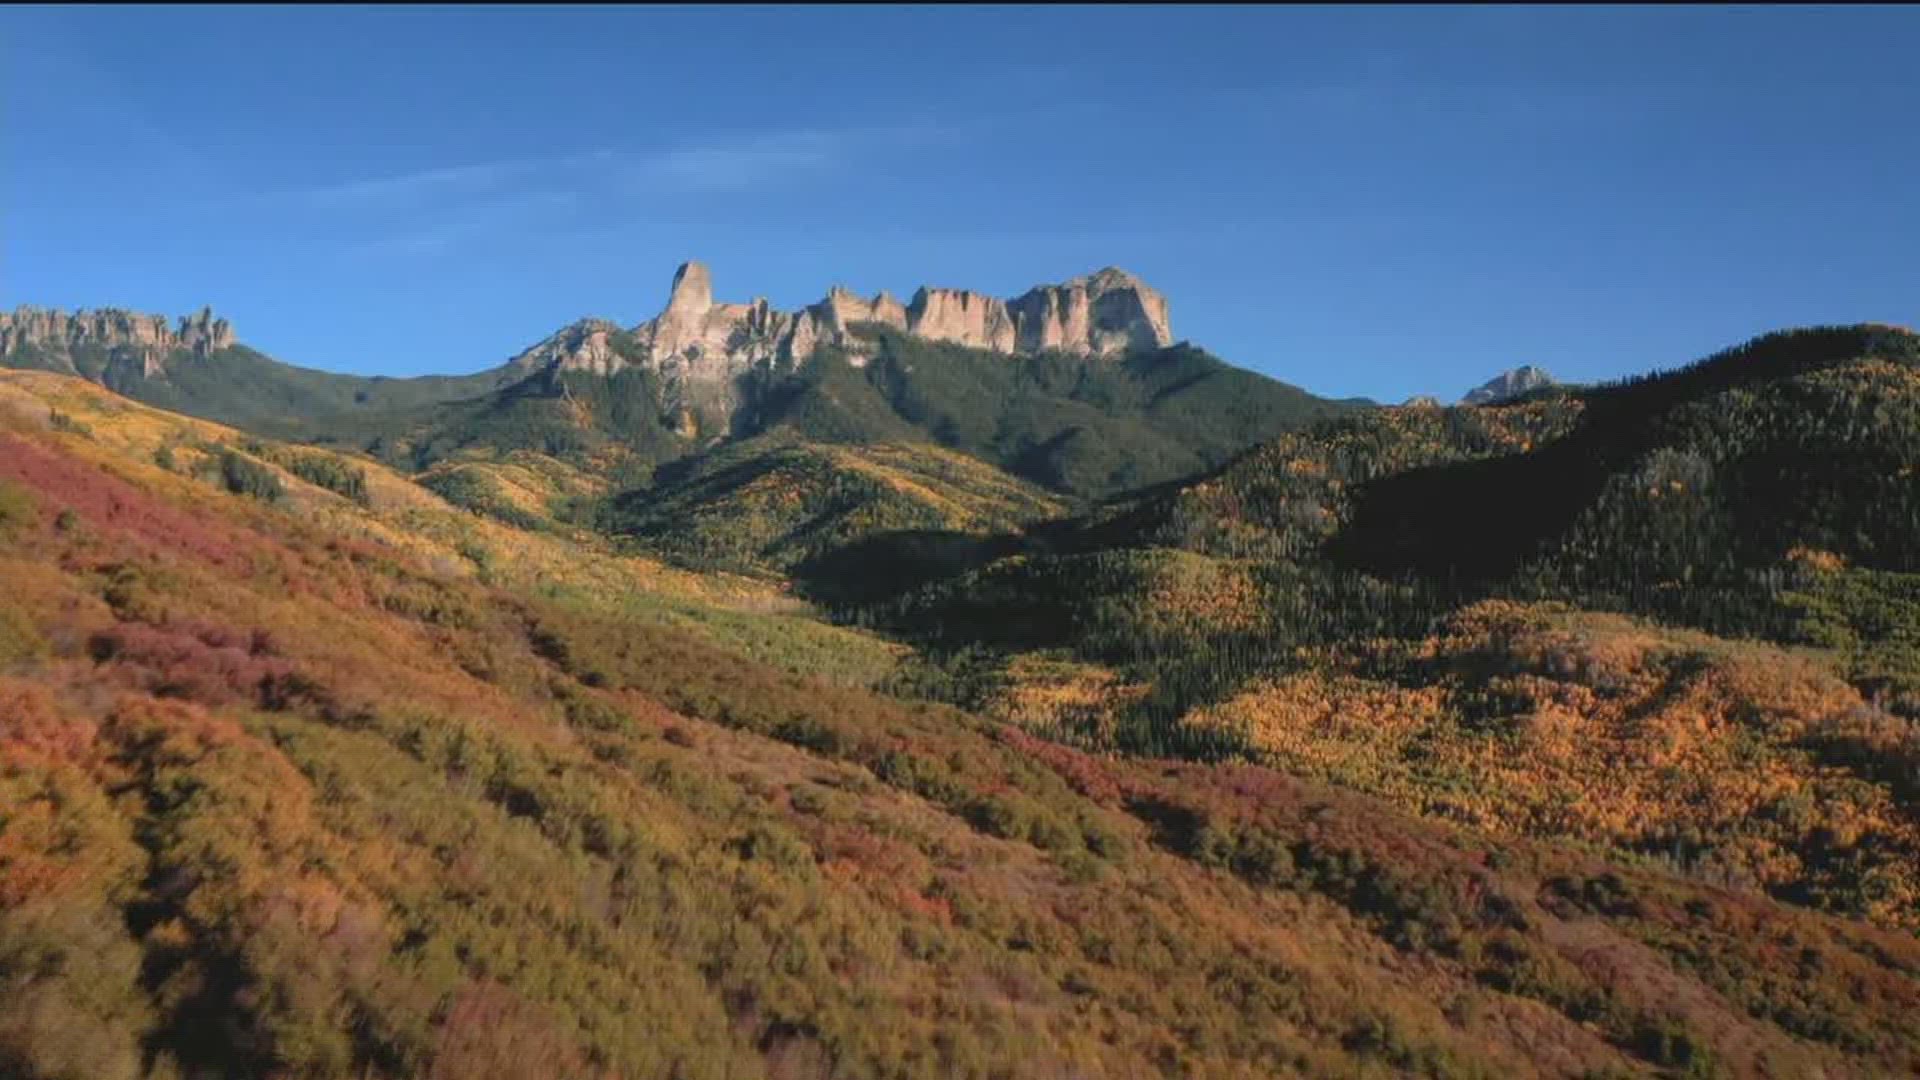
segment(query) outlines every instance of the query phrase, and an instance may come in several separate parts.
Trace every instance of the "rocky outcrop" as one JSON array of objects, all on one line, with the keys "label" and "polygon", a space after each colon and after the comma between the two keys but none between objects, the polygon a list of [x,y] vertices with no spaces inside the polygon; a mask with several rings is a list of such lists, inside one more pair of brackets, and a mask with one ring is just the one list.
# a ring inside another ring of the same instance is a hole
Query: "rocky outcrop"
[{"label": "rocky outcrop", "polygon": [[179,346],[203,357],[213,352],[232,347],[236,340],[228,320],[214,317],[210,307],[203,306],[200,311],[192,315],[181,317],[176,335]]},{"label": "rocky outcrop", "polygon": [[[875,323],[924,338],[1005,353],[1063,352],[1102,356],[1167,346],[1173,343],[1165,298],[1129,273],[1113,267],[1060,284],[1035,287],[1011,302],[970,290],[923,286],[905,306],[884,290],[869,300],[837,284],[822,300],[795,313],[776,311],[762,298],[750,304],[715,302],[710,271],[702,264],[690,261],[676,270],[665,309],[658,316],[631,329],[637,349],[631,361],[717,374],[744,365],[801,362],[825,344],[860,347],[854,327]],[[580,369],[597,370],[608,361],[593,335],[609,332],[613,324],[585,319],[522,354],[520,361],[558,360]]]},{"label": "rocky outcrop", "polygon": [[878,323],[906,332],[909,327],[908,309],[884,290],[868,301],[842,286],[833,286],[824,300],[808,309],[816,318],[822,327],[835,335],[845,336],[853,325],[861,323]]},{"label": "rocky outcrop", "polygon": [[677,269],[671,286],[669,299],[663,317],[677,316],[696,317],[704,315],[713,307],[711,277],[708,267],[696,261],[683,264]]},{"label": "rocky outcrop", "polygon": [[853,329],[859,324],[880,324],[902,331],[908,331],[909,319],[907,308],[885,291],[868,300],[837,284],[830,288],[826,298],[799,313],[784,348],[785,357],[796,362],[810,356],[821,344],[833,344],[846,348],[855,365],[865,365],[866,345]]},{"label": "rocky outcrop", "polygon": [[1558,381],[1546,371],[1535,366],[1527,365],[1505,372],[1467,393],[1462,399],[1462,404],[1475,405],[1492,405],[1508,401],[1544,387],[1558,385]]},{"label": "rocky outcrop", "polygon": [[1402,404],[1402,408],[1426,408],[1437,409],[1443,407],[1441,402],[1436,398],[1430,395],[1416,395],[1409,398]]},{"label": "rocky outcrop", "polygon": [[1016,347],[1020,352],[1061,351],[1082,355],[1102,355],[1169,346],[1173,342],[1165,297],[1125,271],[1111,267],[1060,285],[1036,287],[1010,303],[1009,310],[1017,328]]},{"label": "rocky outcrop", "polygon": [[903,330],[907,327],[908,314],[906,306],[894,298],[883,289],[876,297],[871,307],[871,321],[888,325]]},{"label": "rocky outcrop", "polygon": [[215,317],[209,308],[180,318],[175,326],[164,316],[135,313],[121,309],[80,310],[72,313],[22,306],[11,313],[0,312],[0,355],[11,355],[31,349],[40,351],[46,360],[72,367],[71,352],[88,347],[110,351],[128,350],[140,357],[146,377],[164,377],[169,358],[181,351],[203,358],[236,342],[229,322]]},{"label": "rocky outcrop", "polygon": [[606,320],[581,320],[515,357],[514,364],[530,370],[557,370],[612,374],[635,364],[660,373],[674,410],[693,405],[723,420],[739,406],[744,375],[790,370],[829,344],[846,349],[855,364],[863,364],[869,345],[855,330],[864,324],[879,324],[922,338],[1009,354],[1060,351],[1083,356],[1107,356],[1172,344],[1165,298],[1130,274],[1112,267],[1059,285],[1038,286],[1011,303],[979,292],[924,286],[904,305],[884,291],[868,299],[836,284],[822,300],[796,312],[776,311],[763,297],[747,304],[715,301],[710,271],[700,262],[687,262],[675,272],[664,311],[624,333]]},{"label": "rocky outcrop", "polygon": [[1012,353],[1016,349],[1018,333],[1005,301],[974,292],[956,289],[921,287],[907,307],[907,332],[932,340],[947,342],[1000,352]]},{"label": "rocky outcrop", "polygon": [[601,319],[582,319],[562,329],[515,357],[510,363],[529,372],[553,369],[563,371],[580,371],[609,376],[628,364],[615,348],[615,336],[622,332],[616,323]]}]

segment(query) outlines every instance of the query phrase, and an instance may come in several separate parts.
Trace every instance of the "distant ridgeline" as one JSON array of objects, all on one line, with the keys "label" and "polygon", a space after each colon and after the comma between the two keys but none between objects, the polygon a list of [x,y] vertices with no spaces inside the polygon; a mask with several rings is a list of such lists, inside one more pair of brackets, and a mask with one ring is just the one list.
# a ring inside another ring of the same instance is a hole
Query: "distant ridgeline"
[{"label": "distant ridgeline", "polygon": [[229,324],[205,311],[171,328],[162,318],[111,310],[65,314],[25,308],[0,318],[4,364],[82,375],[144,402],[272,435],[361,448],[395,465],[418,470],[460,454],[530,450],[595,466],[623,482],[645,482],[656,465],[774,431],[829,442],[920,441],[964,451],[1065,495],[1094,496],[1165,481],[1216,465],[1253,444],[1357,404],[1324,400],[1290,385],[1229,365],[1172,337],[1166,299],[1135,277],[1114,267],[1005,300],[965,290],[924,286],[905,304],[883,292],[868,300],[836,286],[819,302],[795,312],[775,311],[764,298],[745,304],[714,301],[709,271],[697,262],[677,270],[664,312],[629,329],[599,318],[576,321],[495,368],[468,375],[396,379],[340,375],[285,365],[236,342]]},{"label": "distant ridgeline", "polygon": [[12,313],[0,312],[0,366],[44,370],[85,377],[142,402],[202,418],[251,427],[347,409],[413,405],[480,395],[502,384],[502,372],[484,372],[470,376],[397,379],[343,375],[286,365],[238,342],[230,324],[205,309],[170,326],[166,318],[109,308],[66,313],[23,306]]}]

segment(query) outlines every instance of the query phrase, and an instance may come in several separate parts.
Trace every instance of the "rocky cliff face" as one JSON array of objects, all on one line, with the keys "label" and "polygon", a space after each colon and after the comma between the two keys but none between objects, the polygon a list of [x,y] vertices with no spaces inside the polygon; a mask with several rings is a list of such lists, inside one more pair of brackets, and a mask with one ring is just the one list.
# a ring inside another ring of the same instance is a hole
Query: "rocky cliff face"
[{"label": "rocky cliff face", "polygon": [[908,332],[929,339],[1008,353],[1015,351],[1018,333],[1006,303],[999,299],[964,290],[922,287],[916,293],[908,307]]},{"label": "rocky cliff face", "polygon": [[866,322],[881,323],[902,331],[908,330],[909,316],[907,308],[884,290],[870,301],[841,286],[835,286],[829,290],[826,299],[808,309],[826,328],[837,334],[844,334],[852,324]]},{"label": "rocky cliff face", "polygon": [[676,271],[665,311],[631,330],[636,350],[624,357],[612,355],[606,342],[617,327],[600,319],[576,323],[517,357],[516,363],[606,373],[628,363],[644,363],[665,371],[680,370],[692,377],[722,376],[756,366],[791,364],[804,360],[823,344],[859,347],[851,328],[860,323],[878,323],[925,338],[1006,353],[1062,352],[1101,356],[1170,345],[1173,341],[1164,297],[1127,272],[1111,268],[1058,285],[1038,286],[1011,302],[969,290],[923,286],[906,306],[884,291],[869,300],[836,285],[824,299],[797,312],[777,312],[762,298],[748,304],[715,302],[709,270],[692,261]]},{"label": "rocky cliff face", "polygon": [[174,326],[164,316],[141,314],[119,309],[80,310],[72,313],[22,306],[11,313],[0,312],[0,355],[11,355],[30,349],[39,350],[47,360],[72,368],[71,353],[78,348],[93,347],[109,351],[130,350],[140,357],[147,378],[163,377],[170,355],[182,350],[201,358],[235,343],[231,325],[205,308],[195,314],[181,317]]},{"label": "rocky cliff face", "polygon": [[1173,343],[1165,298],[1129,273],[1112,267],[1059,285],[1036,287],[1008,305],[1017,329],[1017,348],[1023,352],[1057,350],[1083,355],[1101,355],[1168,346]]},{"label": "rocky cliff face", "polygon": [[1543,387],[1557,385],[1557,380],[1542,368],[1526,365],[1503,373],[1471,391],[1463,397],[1462,403],[1470,405],[1491,405],[1507,401]]},{"label": "rocky cliff face", "polygon": [[622,332],[618,325],[607,320],[590,318],[580,320],[560,330],[514,358],[512,364],[532,372],[542,370],[584,371],[609,376],[627,364],[615,349],[615,336]]},{"label": "rocky cliff face", "polygon": [[791,370],[825,344],[849,347],[858,365],[865,345],[852,331],[857,324],[876,323],[929,339],[1011,354],[1056,350],[1083,356],[1106,356],[1172,344],[1165,298],[1130,274],[1112,267],[1062,284],[1036,287],[1012,302],[966,290],[923,286],[905,306],[884,291],[869,300],[837,285],[822,300],[796,312],[775,311],[763,297],[748,304],[715,302],[710,271],[702,263],[688,262],[676,271],[664,311],[624,333],[610,321],[590,319],[572,324],[514,358],[513,365],[526,371],[559,370],[609,375],[636,364],[661,373],[675,408],[696,402],[725,417],[738,408],[743,375]]}]

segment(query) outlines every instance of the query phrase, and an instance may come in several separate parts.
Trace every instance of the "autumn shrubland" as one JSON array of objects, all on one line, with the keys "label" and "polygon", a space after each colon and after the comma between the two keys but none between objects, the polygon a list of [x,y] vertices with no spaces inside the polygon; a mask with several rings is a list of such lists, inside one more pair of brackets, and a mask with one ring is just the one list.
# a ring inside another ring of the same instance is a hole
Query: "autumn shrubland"
[{"label": "autumn shrubland", "polygon": [[[603,534],[615,490],[572,461],[519,448],[448,455],[418,479],[375,456],[286,443],[135,405],[87,382],[45,373],[0,372],[0,1075],[36,1077],[1903,1076],[1920,1069],[1920,941],[1915,939],[1912,552],[1898,542],[1909,505],[1877,476],[1911,466],[1907,339],[1821,331],[1641,384],[1493,409],[1357,411],[1254,449],[1208,476],[1008,531],[1044,498],[943,450],[786,446],[762,488],[690,469],[680,503],[626,506],[663,524]],[[1585,502],[1529,501],[1504,548],[1446,560],[1368,530],[1410,527],[1465,551],[1466,536],[1393,479],[1425,470],[1466,499],[1524,498],[1548,466],[1579,479]],[[891,518],[831,533],[850,474],[956,516],[897,523],[919,548],[881,563]],[[874,589],[824,594],[798,571],[867,550]],[[1878,464],[1860,477],[1769,449],[1832,438]],[[785,540],[818,518],[832,540],[802,551]]]}]

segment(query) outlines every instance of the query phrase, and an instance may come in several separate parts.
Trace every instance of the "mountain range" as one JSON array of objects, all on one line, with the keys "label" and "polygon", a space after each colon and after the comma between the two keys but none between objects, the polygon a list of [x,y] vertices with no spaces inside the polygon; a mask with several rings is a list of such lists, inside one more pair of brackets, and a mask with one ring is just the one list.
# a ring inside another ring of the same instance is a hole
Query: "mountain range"
[{"label": "mountain range", "polygon": [[840,288],[800,311],[717,301],[704,266],[680,267],[660,315],[633,326],[584,319],[474,375],[382,380],[297,369],[247,347],[210,310],[176,321],[112,311],[0,314],[0,592],[0,1077],[141,1077],[1888,1076],[1920,1073],[1920,487],[1920,334],[1876,323],[1781,330],[1684,366],[1588,387],[1518,368],[1451,406],[1333,401],[1232,366],[1173,336],[1165,298],[1112,268],[1005,300],[946,288],[864,299]]},{"label": "mountain range", "polygon": [[883,293],[868,301],[836,286],[822,301],[797,312],[778,312],[765,302],[715,302],[707,268],[689,262],[676,270],[663,313],[628,329],[598,318],[577,321],[498,365],[470,375],[393,379],[337,375],[284,365],[237,342],[229,325],[205,312],[172,328],[159,318],[108,310],[65,315],[28,308],[0,318],[0,364],[82,375],[143,402],[288,438],[365,449],[395,465],[419,471],[476,448],[538,450],[635,482],[662,464],[775,432],[828,441],[916,438],[973,454],[1064,495],[1092,497],[1163,481],[1218,463],[1249,444],[1358,403],[1324,400],[1287,384],[1227,365],[1193,346],[1173,341],[1166,300],[1131,274],[1112,268],[1005,300],[950,288],[921,288],[905,306]]},{"label": "mountain range", "polygon": [[[107,309],[71,313],[26,307],[0,315],[0,355],[9,365],[79,374],[124,392],[161,398],[211,419],[277,420],[313,416],[350,405],[364,408],[431,403],[479,395],[535,376],[582,372],[610,376],[629,369],[647,370],[666,384],[664,407],[678,422],[708,436],[728,434],[731,417],[755,383],[775,374],[790,374],[823,349],[837,347],[858,364],[869,356],[871,336],[855,333],[855,327],[887,327],[911,337],[1004,354],[1102,357],[1167,348],[1173,344],[1165,298],[1129,273],[1112,267],[1059,285],[1039,286],[1010,301],[960,289],[922,287],[905,306],[884,291],[867,301],[836,285],[822,301],[796,312],[774,311],[764,298],[746,304],[714,301],[709,269],[693,261],[677,268],[663,313],[626,330],[605,319],[580,319],[496,367],[465,376],[431,376],[406,380],[341,376],[284,365],[237,343],[231,326],[207,309],[170,327],[164,317]],[[213,379],[247,370],[244,390],[222,395]]]}]

